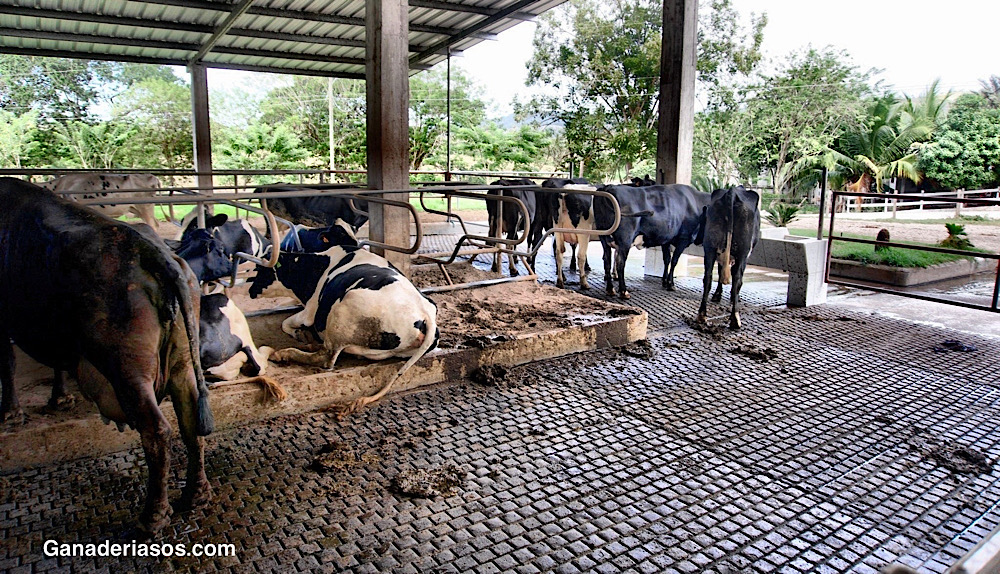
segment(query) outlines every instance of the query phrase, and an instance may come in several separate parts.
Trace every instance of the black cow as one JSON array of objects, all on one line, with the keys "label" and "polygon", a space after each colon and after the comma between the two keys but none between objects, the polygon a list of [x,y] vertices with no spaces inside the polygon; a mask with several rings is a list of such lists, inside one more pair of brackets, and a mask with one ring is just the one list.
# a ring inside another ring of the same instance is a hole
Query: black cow
[{"label": "black cow", "polygon": [[198,352],[198,285],[189,268],[161,244],[150,241],[138,231],[28,183],[13,178],[0,178],[0,309],[0,381],[3,395],[0,401],[0,420],[20,413],[14,386],[14,358],[11,342],[42,364],[75,373],[82,395],[96,402],[103,417],[137,428],[149,467],[146,499],[139,526],[153,534],[168,522],[167,477],[171,429],[158,405],[169,394],[188,453],[188,461],[184,500],[192,505],[209,501],[212,492],[204,472],[202,436],[211,433],[214,426]]},{"label": "black cow", "polygon": [[168,242],[177,255],[186,261],[200,283],[212,281],[231,275],[235,264],[226,250],[223,243],[219,240],[207,229],[194,228],[184,234],[181,240],[177,242]]},{"label": "black cow", "polygon": [[[315,196],[298,198],[271,198],[267,200],[268,209],[274,215],[292,222],[313,227],[325,227],[333,224],[339,218],[356,230],[368,221],[368,216],[360,214],[350,208],[350,198],[334,196]],[[300,185],[290,184],[276,184],[255,188],[254,193],[281,191],[294,191],[324,189],[343,189],[350,186],[341,184]],[[362,199],[356,199],[353,204],[362,212],[368,212],[368,202]]]},{"label": "black cow", "polygon": [[635,187],[647,187],[656,185],[656,183],[649,175],[645,175],[641,177],[631,177],[631,185]]},{"label": "black cow", "polygon": [[[608,294],[614,294],[614,281],[612,277],[612,249],[615,249],[615,268],[619,284],[619,297],[630,298],[625,283],[624,270],[630,247],[663,247],[664,267],[662,286],[670,290],[674,289],[674,269],[683,251],[692,244],[699,244],[703,209],[709,202],[710,196],[688,185],[673,184],[644,187],[636,187],[628,185],[609,185],[601,189],[612,194],[618,201],[623,215],[619,227],[610,235],[601,237],[604,255],[606,290]],[[595,201],[596,222],[599,228],[608,228],[613,222],[613,211],[607,199],[599,197]]]},{"label": "black cow", "polygon": [[711,195],[711,201],[704,211],[704,264],[705,270],[702,299],[698,314],[698,320],[704,323],[706,319],[707,303],[712,283],[713,267],[717,259],[720,277],[718,286],[712,298],[716,302],[721,301],[723,284],[732,282],[730,297],[731,306],[730,329],[736,330],[741,327],[738,302],[747,260],[760,235],[759,194],[740,186],[716,190]]},{"label": "black cow", "polygon": [[[512,204],[504,203],[502,213],[502,221],[498,221],[498,210],[500,202],[487,200],[487,207],[489,222],[490,235],[494,237],[503,237],[505,233],[508,240],[516,239],[518,230],[525,229],[526,225],[520,210]],[[524,204],[529,218],[527,245],[529,250],[536,244],[541,235],[541,229],[534,224],[536,217],[536,195],[534,191],[529,189],[515,189],[503,190],[491,189],[486,193],[491,196],[501,195],[518,199]],[[494,186],[531,186],[536,185],[530,179],[524,178],[502,179],[490,184]],[[509,272],[511,276],[519,275],[513,257],[508,255],[509,267]],[[492,271],[500,272],[502,254],[495,254]],[[538,228],[537,237],[532,233]],[[531,242],[534,238],[536,243]]]},{"label": "black cow", "polygon": [[383,258],[352,245],[335,245],[336,237],[332,235],[326,238],[334,246],[321,253],[280,253],[278,264],[274,269],[259,266],[250,291],[251,296],[265,295],[272,286],[291,291],[304,306],[302,311],[286,319],[281,326],[284,332],[298,339],[309,341],[317,335],[324,345],[321,350],[311,353],[292,348],[275,351],[270,358],[276,362],[287,361],[332,368],[342,351],[374,360],[401,357],[409,358],[395,376],[376,394],[356,400],[346,411],[351,412],[383,397],[406,370],[436,345],[439,334],[436,324],[436,306]]}]

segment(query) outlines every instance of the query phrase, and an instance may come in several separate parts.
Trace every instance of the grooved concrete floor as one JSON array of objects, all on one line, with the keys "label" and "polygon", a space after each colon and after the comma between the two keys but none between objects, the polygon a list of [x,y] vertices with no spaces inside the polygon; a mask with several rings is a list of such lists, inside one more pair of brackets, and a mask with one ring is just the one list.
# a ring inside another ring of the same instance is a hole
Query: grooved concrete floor
[{"label": "grooved concrete floor", "polygon": [[[216,496],[211,507],[175,517],[160,542],[234,542],[238,556],[222,559],[44,558],[42,542],[96,542],[130,536],[125,529],[139,512],[145,468],[139,450],[0,476],[0,572],[122,571],[583,572],[876,572],[888,563],[903,563],[923,572],[943,572],[1000,522],[1000,483],[995,472],[975,475],[954,474],[924,454],[949,443],[981,451],[992,461],[1000,452],[997,340],[958,335],[980,349],[974,353],[936,353],[930,348],[955,332],[829,307],[791,310],[779,306],[782,296],[747,284],[743,332],[714,338],[688,328],[682,318],[695,315],[701,282],[682,278],[677,293],[664,292],[657,281],[631,277],[632,303],[649,310],[653,358],[642,358],[612,350],[545,361],[519,368],[497,387],[463,382],[388,399],[344,422],[324,413],[286,417],[209,437],[206,461]],[[452,496],[416,500],[391,493],[390,480],[403,469],[433,467],[454,462],[467,472],[465,484]],[[309,468],[319,450],[331,444],[347,454],[339,471],[323,475]],[[184,449],[173,448],[173,500],[179,495]],[[542,276],[552,276],[548,258],[539,257]],[[595,273],[593,295],[604,293],[600,273]]]}]

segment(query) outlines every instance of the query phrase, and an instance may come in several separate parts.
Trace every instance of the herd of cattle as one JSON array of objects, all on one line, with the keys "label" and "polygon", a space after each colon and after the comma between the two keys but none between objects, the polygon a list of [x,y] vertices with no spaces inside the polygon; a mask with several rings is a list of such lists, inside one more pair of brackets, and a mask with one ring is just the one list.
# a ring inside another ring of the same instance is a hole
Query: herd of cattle
[{"label": "herd of cattle", "polygon": [[[134,427],[139,433],[149,469],[146,503],[140,517],[140,527],[153,534],[168,522],[167,483],[170,428],[158,405],[169,395],[189,458],[183,500],[188,505],[202,504],[212,496],[203,465],[203,437],[214,430],[205,375],[229,381],[245,373],[273,386],[264,376],[269,360],[332,368],[342,351],[373,360],[401,357],[409,359],[382,389],[349,405],[348,412],[380,399],[418,359],[436,346],[439,334],[435,305],[384,259],[359,246],[354,234],[366,220],[364,203],[333,196],[269,199],[271,212],[297,224],[280,239],[276,266],[257,265],[250,296],[292,296],[304,307],[282,323],[282,331],[315,350],[257,348],[244,315],[213,283],[234,273],[237,252],[268,260],[275,246],[248,222],[206,214],[204,229],[189,214],[177,239],[163,239],[156,232],[151,203],[85,207],[49,191],[88,191],[90,197],[105,196],[108,190],[160,187],[143,176],[83,175],[61,177],[41,187],[12,178],[0,178],[0,421],[22,415],[14,387],[14,345],[55,372],[51,405],[64,397],[63,372],[75,374],[81,394],[96,403],[104,421]],[[562,256],[566,242],[579,251],[573,257],[582,289],[587,289],[587,245],[596,231],[612,227],[616,210],[607,196],[588,193],[599,188],[619,203],[622,222],[612,234],[601,235],[607,291],[627,298],[624,267],[630,248],[660,246],[664,254],[663,287],[674,289],[673,272],[681,253],[692,244],[704,244],[706,272],[699,319],[704,320],[716,260],[720,275],[715,301],[732,274],[730,327],[739,328],[738,297],[746,259],[759,234],[758,195],[739,187],[707,194],[683,185],[655,185],[649,180],[634,180],[632,185],[591,186],[586,180],[548,179],[538,188],[529,180],[500,180],[489,193],[516,197],[526,206],[528,221],[519,210],[496,211],[497,202],[487,200],[492,235],[513,238],[523,230],[532,255],[550,229],[571,229],[577,233],[554,233],[558,286],[563,288]],[[130,225],[111,219],[132,210],[145,224]],[[129,198],[146,197],[146,192],[136,191]],[[510,274],[518,273],[511,257]]]}]

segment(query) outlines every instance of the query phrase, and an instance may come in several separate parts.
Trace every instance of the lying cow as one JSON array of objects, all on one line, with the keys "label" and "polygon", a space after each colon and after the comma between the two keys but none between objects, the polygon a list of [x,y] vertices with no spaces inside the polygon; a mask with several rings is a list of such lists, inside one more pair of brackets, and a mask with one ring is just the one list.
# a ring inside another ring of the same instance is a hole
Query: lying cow
[{"label": "lying cow", "polygon": [[383,258],[339,239],[343,228],[333,225],[326,239],[334,246],[320,253],[280,253],[277,267],[272,269],[259,266],[250,291],[251,297],[270,296],[273,285],[290,290],[305,308],[282,323],[283,331],[301,341],[317,335],[323,345],[322,350],[309,353],[292,347],[273,352],[271,359],[276,362],[289,361],[331,369],[342,351],[373,360],[401,357],[409,358],[395,376],[374,395],[356,400],[346,410],[352,412],[383,397],[408,369],[437,343],[436,306]]},{"label": "lying cow", "polygon": [[[92,193],[67,195],[71,200],[92,199],[100,197],[110,197],[115,199],[132,198],[151,198],[156,196],[156,191],[130,191],[117,193],[106,191],[124,189],[130,190],[157,189],[161,187],[159,179],[151,174],[131,174],[125,175],[85,173],[61,176],[40,184],[45,188],[57,193],[66,192],[90,192]],[[116,218],[131,212],[141,218],[143,222],[156,229],[154,204],[144,204],[88,205],[86,206],[112,218]]]},{"label": "lying cow", "polygon": [[632,177],[630,181],[633,187],[647,187],[652,186],[657,184],[649,175],[645,175],[641,177]]},{"label": "lying cow", "polygon": [[202,366],[207,374],[222,380],[233,380],[240,377],[245,365],[249,375],[265,375],[268,357],[274,350],[264,345],[258,349],[254,344],[246,318],[237,306],[224,293],[215,293],[201,296],[200,311],[200,354]]},{"label": "lying cow", "polygon": [[[544,181],[541,186],[548,189],[564,189],[570,191],[561,193],[542,193],[539,202],[538,216],[539,225],[545,228],[566,228],[584,231],[595,230],[593,208],[594,195],[572,193],[572,189],[594,191],[596,187],[589,185],[585,179],[573,179],[551,178]],[[587,274],[590,268],[587,262],[587,248],[592,236],[584,233],[556,233],[553,248],[557,274],[556,287],[563,288],[565,283],[562,267],[565,244],[569,244],[573,250],[571,257],[570,271],[579,270],[581,290],[589,289]]]},{"label": "lying cow", "polygon": [[[614,294],[614,281],[612,277],[612,249],[619,288],[619,296],[626,299],[630,296],[626,287],[624,270],[630,247],[663,247],[664,271],[661,283],[665,289],[675,290],[674,270],[684,250],[692,244],[699,244],[703,210],[710,200],[710,195],[699,191],[690,186],[677,184],[642,187],[627,185],[609,185],[601,188],[617,198],[622,214],[621,222],[615,232],[601,238],[604,254],[606,290],[608,294]],[[606,198],[598,197],[595,201],[596,222],[600,228],[607,228],[613,223],[614,211]]]},{"label": "lying cow", "polygon": [[348,245],[357,247],[358,243],[348,224],[338,218],[332,227],[308,227],[296,224],[283,237],[280,243],[281,252],[308,252],[312,253],[324,251],[332,247],[331,240],[331,234],[336,234],[336,244],[341,246]]},{"label": "lying cow", "polygon": [[[355,207],[363,213],[358,213],[350,208],[350,198],[331,195],[321,195],[320,196],[293,198],[271,198],[267,200],[268,209],[277,217],[299,224],[316,227],[323,227],[331,225],[338,219],[348,223],[355,231],[368,221],[368,202],[362,199],[353,200]],[[312,185],[275,184],[256,188],[253,193],[312,190],[333,190],[350,188],[352,184],[326,184]]]},{"label": "lying cow", "polygon": [[[487,196],[495,196],[499,195],[516,198],[524,204],[528,215],[529,222],[524,222],[522,212],[512,203],[503,203],[502,218],[498,217],[498,213],[501,202],[495,201],[486,201],[487,207],[490,233],[491,237],[501,237],[505,235],[508,240],[516,239],[518,229],[526,229],[528,234],[527,243],[529,251],[541,237],[542,231],[540,225],[535,225],[536,217],[536,195],[534,191],[529,189],[516,189],[502,190],[492,189],[487,192]],[[531,179],[523,178],[516,179],[503,179],[495,181],[490,185],[497,186],[535,186]],[[511,276],[519,275],[513,257],[508,254],[509,272]],[[496,253],[494,259],[492,271],[499,272],[501,266],[502,254]]]},{"label": "lying cow", "polygon": [[[270,244],[269,240],[246,219],[242,218],[230,221],[227,214],[205,215],[205,229],[211,231],[212,235],[221,242],[225,250],[230,257],[234,257],[238,253],[244,253],[260,258]],[[179,239],[183,240],[185,235],[198,228],[196,220],[197,210],[193,210],[183,219],[181,227],[182,231]]]},{"label": "lying cow", "polygon": [[11,341],[40,363],[75,374],[82,394],[96,403],[102,416],[138,429],[149,468],[146,500],[140,516],[140,527],[153,534],[168,522],[167,477],[171,429],[158,405],[169,394],[188,453],[187,477],[183,498],[190,505],[208,502],[212,493],[204,471],[202,437],[212,432],[214,425],[198,353],[198,284],[188,267],[161,244],[150,241],[138,230],[103,216],[31,184],[13,178],[0,178],[0,323],[0,420],[20,414],[14,386],[14,358]]},{"label": "lying cow", "polygon": [[714,191],[711,195],[711,201],[704,211],[704,268],[703,293],[698,315],[699,322],[706,322],[707,303],[712,283],[713,267],[717,259],[719,268],[719,284],[711,299],[716,302],[721,301],[723,284],[732,282],[731,297],[730,329],[738,330],[741,326],[738,304],[747,259],[760,236],[759,194],[739,186],[727,189]]}]

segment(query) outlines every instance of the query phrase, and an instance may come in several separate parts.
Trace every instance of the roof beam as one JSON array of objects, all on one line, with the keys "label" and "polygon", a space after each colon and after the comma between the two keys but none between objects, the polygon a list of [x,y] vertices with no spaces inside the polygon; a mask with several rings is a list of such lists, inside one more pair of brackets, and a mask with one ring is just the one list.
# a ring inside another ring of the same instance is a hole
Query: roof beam
[{"label": "roof beam", "polygon": [[[318,13],[298,10],[280,9],[257,6],[251,6],[245,14],[278,18],[302,20],[361,27],[365,26],[364,18],[342,16],[333,14]],[[210,0],[129,0],[137,2],[229,12],[235,4]],[[444,27],[410,24],[409,28],[410,32],[418,32],[449,36],[459,33],[460,30]],[[485,34],[477,37],[484,39],[495,39],[495,35]]]},{"label": "roof beam", "polygon": [[213,30],[211,26],[196,24],[137,18],[109,15],[73,12],[69,11],[28,8],[16,6],[0,5],[0,15],[11,15],[61,20],[68,20],[100,23],[105,24],[159,29],[211,34]]},{"label": "roof beam", "polygon": [[[134,56],[123,54],[93,53],[83,53],[76,51],[68,51],[17,47],[9,46],[0,46],[4,53],[43,57],[66,58],[167,65],[186,66],[188,61],[183,59]],[[365,80],[365,74],[359,73],[330,71],[273,66],[250,65],[226,63],[202,62],[206,67],[212,68],[295,75],[330,77],[360,80]]]},{"label": "roof beam", "polygon": [[190,59],[190,64],[196,64],[202,61],[204,58],[227,33],[233,26],[238,18],[240,17],[251,7],[254,0],[241,0],[232,10],[226,18],[214,29],[212,34],[202,45],[195,56]]},{"label": "roof beam", "polygon": [[485,28],[500,21],[538,1],[539,0],[520,0],[505,8],[500,10],[492,15],[441,41],[414,56],[409,57],[411,66],[418,63],[427,58],[438,54],[453,44],[461,40],[475,35]]},{"label": "roof beam", "polygon": [[[479,6],[436,0],[409,0],[409,7],[425,8],[444,11],[448,11],[477,14],[487,16],[492,16],[498,12],[498,10]],[[526,13],[513,13],[508,18],[528,21],[532,21],[536,19],[536,14]]]}]

